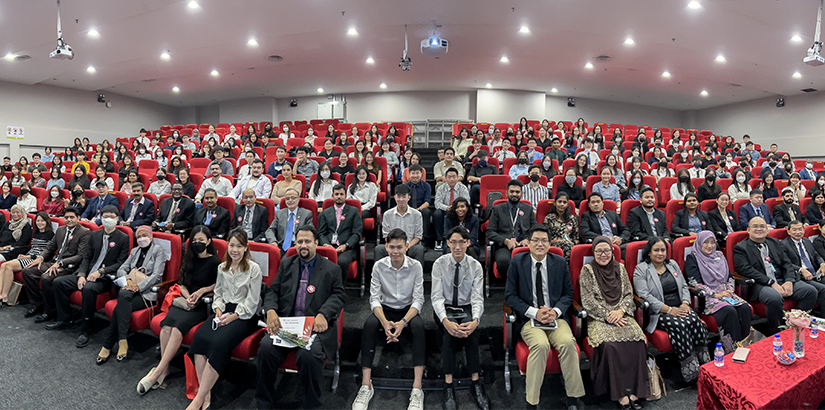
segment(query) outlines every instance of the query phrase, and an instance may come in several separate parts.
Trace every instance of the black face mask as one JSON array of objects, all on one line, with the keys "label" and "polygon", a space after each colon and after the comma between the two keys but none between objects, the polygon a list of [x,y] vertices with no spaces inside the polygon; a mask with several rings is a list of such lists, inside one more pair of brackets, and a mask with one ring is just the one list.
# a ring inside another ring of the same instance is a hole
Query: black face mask
[{"label": "black face mask", "polygon": [[190,244],[192,249],[196,254],[200,254],[206,250],[206,245],[205,243],[197,242],[193,242]]},{"label": "black face mask", "polygon": [[30,190],[26,188],[21,188],[20,191],[21,196],[24,196],[30,192]]},{"label": "black face mask", "polygon": [[659,165],[660,168],[667,168],[667,162],[660,162]]},{"label": "black face mask", "polygon": [[706,176],[706,180],[709,182],[712,182],[716,180],[716,176],[711,174]]},{"label": "black face mask", "polygon": [[519,164],[523,165],[527,164],[528,160],[525,158],[520,158],[518,161]]},{"label": "black face mask", "polygon": [[775,161],[770,161],[769,164],[770,167],[773,168],[777,166],[777,162]]},{"label": "black face mask", "polygon": [[679,181],[683,183],[686,183],[690,180],[690,176],[688,175],[683,175],[679,176]]},{"label": "black face mask", "polygon": [[536,174],[531,174],[530,176],[530,180],[533,182],[538,182],[540,178],[540,175]]},{"label": "black face mask", "polygon": [[76,197],[78,197],[82,196],[84,192],[82,191],[73,191],[73,195]]}]

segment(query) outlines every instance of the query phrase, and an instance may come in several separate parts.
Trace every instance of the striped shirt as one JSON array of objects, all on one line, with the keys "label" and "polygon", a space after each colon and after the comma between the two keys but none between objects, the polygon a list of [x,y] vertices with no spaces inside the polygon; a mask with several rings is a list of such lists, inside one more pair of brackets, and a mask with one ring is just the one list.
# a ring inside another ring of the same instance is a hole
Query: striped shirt
[{"label": "striped shirt", "polygon": [[533,188],[533,183],[529,183],[523,186],[523,199],[529,201],[532,205],[534,211],[536,211],[538,202],[542,200],[549,199],[549,193],[548,188],[539,184],[537,188]]}]

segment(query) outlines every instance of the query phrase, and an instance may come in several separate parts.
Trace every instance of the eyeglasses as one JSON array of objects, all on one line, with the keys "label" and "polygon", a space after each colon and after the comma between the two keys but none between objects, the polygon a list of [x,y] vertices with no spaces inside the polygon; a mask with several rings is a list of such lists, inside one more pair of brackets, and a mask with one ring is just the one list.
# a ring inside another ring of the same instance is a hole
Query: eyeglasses
[{"label": "eyeglasses", "polygon": [[284,199],[289,201],[296,200],[299,198],[296,196],[288,196],[290,197],[285,197]]},{"label": "eyeglasses", "polygon": [[449,245],[456,246],[462,244],[466,244],[467,241],[465,240],[449,240],[448,243]]},{"label": "eyeglasses", "polygon": [[529,241],[535,244],[545,244],[545,245],[550,243],[549,239],[542,238],[538,238],[536,239],[532,239]]},{"label": "eyeglasses", "polygon": [[611,254],[612,252],[612,250],[604,250],[600,251],[594,251],[594,255],[603,256],[607,256]]}]

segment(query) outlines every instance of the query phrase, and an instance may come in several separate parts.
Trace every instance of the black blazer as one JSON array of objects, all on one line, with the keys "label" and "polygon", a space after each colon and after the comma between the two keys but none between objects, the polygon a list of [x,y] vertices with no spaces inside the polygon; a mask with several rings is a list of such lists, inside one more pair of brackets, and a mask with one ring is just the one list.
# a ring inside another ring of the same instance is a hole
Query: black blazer
[{"label": "black blazer", "polygon": [[[267,208],[259,204],[255,204],[253,213],[252,230],[252,237],[248,240],[257,242],[265,238],[265,232],[269,225]],[[242,203],[236,206],[230,230],[242,226],[243,219],[246,211],[246,205]]]},{"label": "black blazer", "polygon": [[[20,238],[16,241],[13,236],[13,231],[9,227],[9,222],[4,222],[0,228],[0,246],[6,246],[10,245],[14,248],[23,247],[29,247],[32,236],[32,224],[27,223],[22,227]],[[22,217],[26,218],[26,214]]]},{"label": "black blazer", "polygon": [[[527,309],[533,306],[533,300],[534,282],[532,278],[532,258],[529,252],[517,254],[512,260],[507,275],[505,293],[505,302],[512,308],[516,318],[514,331],[519,332],[524,324],[530,322],[526,315]],[[546,306],[560,309],[563,315],[558,319],[563,319],[573,300],[574,292],[567,263],[564,258],[548,252],[547,257],[548,286],[549,300],[545,301]]]},{"label": "black blazer", "polygon": [[783,202],[775,206],[773,210],[773,216],[776,223],[776,228],[785,228],[791,223],[790,213],[793,212],[795,216],[796,220],[801,220],[805,225],[808,222],[806,216],[802,212],[798,205],[794,204],[788,205]]},{"label": "black blazer", "polygon": [[819,235],[811,242],[813,242],[813,246],[815,250],[821,257],[825,259],[825,238],[820,235]]},{"label": "black blazer", "polygon": [[[103,261],[104,270],[103,275],[115,274],[129,256],[129,247],[130,237],[118,229],[115,229],[109,236],[107,244],[108,249]],[[99,229],[94,231],[90,235],[88,249],[76,273],[78,277],[86,277],[93,264],[97,261],[103,248],[103,243],[104,229]],[[147,202],[152,203],[147,198]]]},{"label": "black blazer", "polygon": [[[230,223],[230,219],[229,212],[225,209],[219,206],[216,206],[215,210],[211,211],[217,215],[212,218],[208,227],[213,236],[228,234]],[[193,226],[203,225],[206,218],[206,212],[209,210],[205,207],[200,208],[202,209],[197,210],[194,217]]]},{"label": "black blazer", "polygon": [[[689,235],[689,214],[686,208],[677,211],[671,225],[671,231],[676,235],[685,236]],[[696,215],[699,219],[702,226],[702,230],[707,230],[711,231],[713,229],[709,219],[708,213],[697,208]]]},{"label": "black blazer", "polygon": [[564,181],[558,188],[557,192],[564,192],[568,195],[568,199],[573,202],[577,207],[584,198],[584,191],[582,187],[578,185],[574,184],[572,187]]},{"label": "black blazer", "polygon": [[[173,217],[172,221],[174,225],[174,229],[179,230],[187,229],[192,227],[192,223],[195,210],[194,202],[190,199],[185,197],[181,197],[178,207],[177,215]],[[172,197],[168,197],[161,202],[159,211],[155,220],[155,222],[161,223],[167,220],[168,218],[173,199]]]},{"label": "black blazer", "polygon": [[[646,241],[653,238],[654,236],[647,214],[641,205],[629,211],[627,221],[628,228],[633,241]],[[654,218],[654,223],[658,236],[670,239],[670,233],[667,228],[666,221],[666,216],[664,212],[658,209],[654,208],[653,214]]]},{"label": "black blazer", "polygon": [[712,230],[717,233],[717,239],[721,240],[727,237],[727,226],[723,218],[727,218],[735,232],[743,230],[741,226],[736,215],[732,210],[726,209],[726,215],[723,217],[717,207],[715,208],[708,213],[708,217],[712,226]]},{"label": "black blazer", "polygon": [[[314,267],[310,277],[309,285],[315,286],[315,292],[306,294],[304,316],[315,316],[319,313],[323,314],[328,323],[328,329],[318,336],[323,345],[324,351],[328,360],[333,360],[337,349],[337,329],[336,322],[339,312],[344,306],[346,297],[339,266],[325,258],[316,254]],[[271,285],[266,291],[263,304],[264,311],[274,310],[281,317],[288,317],[293,315],[295,302],[300,276],[300,259],[297,254],[281,261],[278,271]]]},{"label": "black blazer", "polygon": [[42,272],[48,269],[52,263],[56,263],[62,261],[64,270],[59,275],[69,274],[73,273],[79,266],[87,251],[89,239],[91,234],[90,230],[79,224],[75,227],[70,239],[67,242],[66,247],[60,260],[57,259],[62,244],[68,233],[68,229],[65,225],[58,228],[51,240],[40,255],[44,263],[39,266],[40,271]]},{"label": "black blazer", "polygon": [[[597,237],[602,235],[601,227],[597,216],[593,212],[588,210],[582,214],[580,225],[580,233],[585,242],[590,242]],[[611,225],[613,235],[621,237],[623,243],[629,242],[631,236],[630,231],[626,225],[621,220],[618,214],[614,211],[604,210],[604,214],[606,218]]]},{"label": "black blazer", "polygon": [[[138,206],[133,220],[130,224],[131,229],[135,229],[140,226],[145,225],[151,225],[151,224],[155,217],[155,206],[153,202],[147,198],[143,198],[143,204]],[[130,199],[125,204],[121,213],[121,219],[124,221],[128,220],[132,210],[134,200]]]},{"label": "black blazer", "polygon": [[[498,204],[492,208],[486,235],[488,239],[494,242],[496,246],[500,247],[504,246],[504,240],[513,238],[513,224],[511,215],[509,202]],[[527,234],[531,228],[537,224],[536,218],[531,205],[519,201],[518,209],[519,214],[517,220],[521,227],[521,235],[515,238],[518,243],[528,237]],[[515,234],[519,234],[517,228]]]},{"label": "black blazer", "polygon": [[338,240],[340,244],[346,244],[348,249],[352,250],[356,249],[363,231],[363,221],[359,210],[352,206],[344,204],[342,215],[344,218],[339,227],[336,220],[336,214],[334,205],[322,211],[318,216],[318,232],[320,239],[320,245],[332,245],[332,239],[337,227]]},{"label": "black blazer", "polygon": [[823,219],[820,211],[816,204],[812,202],[806,209],[806,216],[810,224],[814,225],[818,225],[821,219]]},{"label": "black blazer", "polygon": [[[769,286],[769,279],[765,271],[762,257],[756,243],[749,238],[747,238],[735,245],[733,252],[734,265],[736,273],[754,280],[756,285],[752,294],[757,296],[762,286]],[[767,237],[764,242],[768,247],[769,256],[774,267],[777,283],[781,285],[786,282],[796,282],[798,279],[796,270],[791,263],[783,246],[776,238]]]},{"label": "black blazer", "polygon": [[[798,248],[791,237],[786,237],[782,242],[789,260],[794,265],[792,269],[797,270],[802,267],[806,267],[802,263]],[[820,269],[820,265],[825,264],[825,259],[815,251],[813,243],[808,238],[802,237],[801,242],[807,253],[810,261],[815,271],[810,272],[812,275],[816,275],[816,270]],[[800,280],[802,279],[800,274]]]}]

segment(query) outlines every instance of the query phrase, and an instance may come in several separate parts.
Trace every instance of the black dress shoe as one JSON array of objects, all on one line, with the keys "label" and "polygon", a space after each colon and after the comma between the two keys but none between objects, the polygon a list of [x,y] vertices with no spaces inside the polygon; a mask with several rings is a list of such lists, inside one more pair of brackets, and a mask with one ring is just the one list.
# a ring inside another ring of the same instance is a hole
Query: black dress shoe
[{"label": "black dress shoe", "polygon": [[54,317],[46,313],[43,313],[35,317],[34,322],[37,323],[41,323],[50,321],[54,319]]},{"label": "black dress shoe", "polygon": [[56,322],[47,323],[44,327],[48,330],[62,330],[67,329],[72,327],[71,323],[60,321],[54,321]]},{"label": "black dress shoe", "polygon": [[579,400],[576,398],[571,397],[567,397],[565,401],[565,405],[567,410],[578,410],[579,406]]},{"label": "black dress shoe", "polygon": [[642,404],[640,399],[635,399],[637,400],[631,400],[630,404],[634,410],[641,410],[642,408]]},{"label": "black dress shoe", "polygon": [[482,384],[481,383],[473,384],[471,389],[472,395],[476,403],[477,407],[481,410],[490,410],[490,405],[488,397],[487,397]]},{"label": "black dress shoe", "polygon": [[24,315],[25,318],[29,318],[39,314],[43,312],[43,307],[41,306],[36,306],[26,311]]},{"label": "black dress shoe", "polygon": [[90,342],[90,336],[89,332],[88,332],[83,331],[78,337],[76,341],[76,347],[78,348],[82,348],[87,346]]},{"label": "black dress shoe", "polygon": [[621,410],[632,410],[632,407],[630,402],[626,403],[628,404],[620,404],[620,406]]},{"label": "black dress shoe", "polygon": [[453,388],[444,388],[445,392],[445,400],[443,404],[443,410],[457,410],[457,404],[455,398],[455,393]]}]

